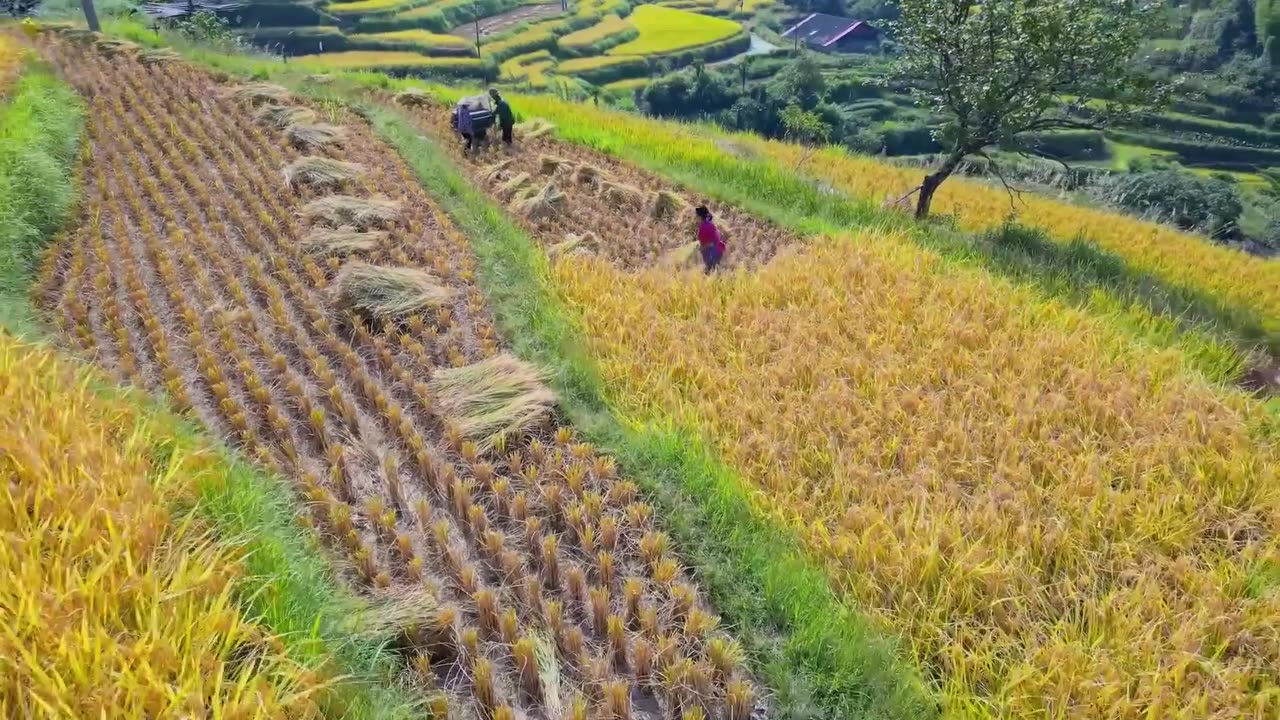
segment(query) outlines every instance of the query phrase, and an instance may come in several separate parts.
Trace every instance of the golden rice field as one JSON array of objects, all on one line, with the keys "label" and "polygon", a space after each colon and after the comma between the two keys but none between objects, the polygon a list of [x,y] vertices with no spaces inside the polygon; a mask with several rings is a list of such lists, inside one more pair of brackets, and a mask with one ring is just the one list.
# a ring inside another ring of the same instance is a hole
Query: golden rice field
[{"label": "golden rice field", "polygon": [[355,34],[348,36],[354,40],[374,41],[390,45],[404,45],[428,51],[444,50],[458,52],[467,52],[474,46],[464,39],[455,35],[436,33],[420,29],[410,29],[397,31],[363,34]]},{"label": "golden rice field", "polygon": [[405,68],[429,69],[438,71],[461,70],[482,70],[483,64],[480,59],[469,57],[432,57],[406,51],[342,51],[344,52],[323,53],[297,56],[292,62],[308,67],[324,70],[371,70]]},{"label": "golden rice field", "polygon": [[25,344],[0,332],[0,532],[6,539],[0,546],[0,598],[0,716],[8,718],[72,718],[206,717],[239,718],[321,717],[314,700],[329,682],[322,673],[291,661],[281,644],[241,614],[232,593],[242,574],[234,549],[216,544],[197,524],[171,514],[170,507],[193,502],[195,485],[219,474],[219,460],[209,450],[176,446],[171,427],[143,417],[129,401],[109,400],[93,390],[102,379],[56,358],[49,349]]},{"label": "golden rice field", "polygon": [[340,15],[369,14],[389,13],[416,8],[419,6],[429,4],[432,0],[355,0],[350,2],[331,3],[325,7],[325,11]]},{"label": "golden rice field", "polygon": [[735,273],[711,280],[655,268],[628,273],[599,258],[569,254],[554,266],[555,280],[581,319],[603,374],[623,408],[643,416],[671,417],[698,430],[745,479],[760,510],[793,527],[862,610],[903,638],[918,663],[938,682],[955,717],[1134,718],[1271,718],[1280,711],[1280,592],[1251,593],[1252,574],[1280,562],[1280,453],[1275,419],[1241,394],[1222,395],[1184,373],[1177,355],[1135,349],[1115,330],[983,273],[947,265],[898,237],[869,231],[856,238],[818,241],[810,248],[785,251],[755,274]]},{"label": "golden rice field", "polygon": [[632,56],[603,55],[578,58],[573,58],[559,62],[557,66],[557,71],[562,74],[571,74],[617,66],[635,65],[643,68],[644,58]]},{"label": "golden rice field", "polygon": [[635,28],[626,20],[615,14],[607,14],[597,24],[565,35],[559,38],[557,42],[560,47],[571,50],[585,51],[606,40],[637,34]]},{"label": "golden rice field", "polygon": [[[1255,311],[1271,332],[1280,332],[1280,264],[1218,245],[1167,226],[1097,209],[1083,207],[1028,193],[1015,205],[1018,222],[1043,230],[1056,239],[1069,241],[1081,236],[1124,259],[1129,265],[1175,284],[1198,290],[1235,306]],[[923,171],[893,167],[869,158],[855,156],[829,149],[809,160],[804,171],[856,196],[875,200],[896,199],[920,184]],[[964,229],[981,230],[996,226],[1011,214],[1009,194],[999,188],[957,178],[942,185],[933,203],[935,213],[955,216]],[[798,146],[744,137],[739,140],[787,166],[796,166],[804,150]]]},{"label": "golden rice field", "polygon": [[282,87],[257,83],[226,87],[179,61],[144,64],[125,52],[110,58],[50,36],[40,48],[91,105],[79,222],[47,255],[32,295],[65,345],[95,360],[116,378],[165,397],[224,441],[294,483],[309,502],[301,518],[339,559],[343,579],[368,597],[395,599],[412,609],[396,646],[430,716],[506,720],[527,717],[704,717],[744,720],[768,711],[768,699],[757,690],[741,646],[720,624],[653,511],[613,461],[557,422],[551,411],[556,399],[535,369],[503,352],[476,277],[476,258],[402,161],[354,115],[332,112],[325,121]]},{"label": "golden rice field", "polygon": [[540,50],[535,52],[515,56],[503,62],[499,68],[501,80],[513,82],[523,82],[534,88],[542,88],[547,86],[548,80],[545,72],[555,66],[556,62],[548,50]]},{"label": "golden rice field", "polygon": [[616,56],[643,55],[657,55],[709,44],[730,38],[742,32],[742,28],[738,23],[724,19],[656,5],[640,5],[626,19],[640,34],[637,38],[610,49],[606,54]]}]

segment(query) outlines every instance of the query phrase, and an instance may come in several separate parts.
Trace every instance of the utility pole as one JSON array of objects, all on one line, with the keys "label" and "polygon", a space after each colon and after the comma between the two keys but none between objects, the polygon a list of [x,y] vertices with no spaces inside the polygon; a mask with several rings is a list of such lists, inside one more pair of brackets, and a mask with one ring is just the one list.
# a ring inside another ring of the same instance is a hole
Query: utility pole
[{"label": "utility pole", "polygon": [[480,9],[477,3],[473,3],[473,12],[475,39],[476,45],[477,59],[481,58],[481,41],[479,19],[480,21]]},{"label": "utility pole", "polygon": [[93,32],[100,32],[101,28],[94,3],[94,0],[81,0],[82,9],[85,16],[86,22],[89,30]]}]

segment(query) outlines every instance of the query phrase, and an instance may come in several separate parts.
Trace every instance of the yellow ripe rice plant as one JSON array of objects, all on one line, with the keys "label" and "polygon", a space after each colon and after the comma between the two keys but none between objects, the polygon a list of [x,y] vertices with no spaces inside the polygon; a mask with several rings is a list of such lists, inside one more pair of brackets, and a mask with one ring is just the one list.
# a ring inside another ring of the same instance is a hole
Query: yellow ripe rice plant
[{"label": "yellow ripe rice plant", "polygon": [[548,50],[540,50],[535,52],[514,56],[500,65],[500,78],[505,81],[514,82],[524,82],[534,88],[542,88],[547,86],[546,71],[555,66],[556,62]]},{"label": "yellow ripe rice plant", "polygon": [[638,57],[609,55],[567,59],[557,65],[558,72],[566,74],[572,74],[590,70],[595,70],[608,67],[628,65],[636,65],[644,68],[644,59]]},{"label": "yellow ripe rice plant", "polygon": [[343,2],[330,4],[324,9],[336,15],[381,14],[409,10],[424,5],[429,4],[432,0],[357,0],[350,2]]},{"label": "yellow ripe rice plant", "polygon": [[636,36],[638,31],[627,21],[616,14],[610,14],[605,16],[595,25],[564,35],[558,39],[558,45],[562,48],[573,51],[585,51],[602,42],[616,37],[629,35]]},{"label": "yellow ripe rice plant", "polygon": [[[1280,264],[1220,245],[1168,226],[1102,210],[1079,206],[1033,194],[1025,194],[1011,206],[1009,194],[1001,188],[955,177],[941,186],[933,203],[934,213],[955,216],[965,230],[982,230],[994,227],[1015,212],[1018,223],[1043,230],[1058,241],[1068,242],[1081,237],[1118,256],[1128,264],[1171,283],[1197,290],[1259,314],[1270,332],[1280,332]],[[855,196],[880,201],[900,197],[919,184],[925,171],[894,167],[881,162],[832,149],[822,151],[805,164],[803,170]],[[797,166],[806,150],[795,145],[744,137],[736,139],[787,166]]]},{"label": "yellow ripe rice plant", "polygon": [[93,377],[55,358],[51,351],[0,334],[0,535],[0,673],[0,717],[38,718],[234,717],[239,718],[319,717],[311,696],[324,686],[317,673],[291,662],[280,643],[240,614],[232,594],[241,571],[234,549],[217,544],[190,519],[171,516],[170,506],[191,503],[195,483],[211,481],[219,470],[211,452],[179,448],[169,429],[143,416],[133,405],[96,394]]},{"label": "yellow ripe rice plant", "polygon": [[477,58],[465,57],[431,57],[412,52],[398,51],[345,51],[298,56],[294,61],[301,65],[324,70],[351,70],[366,69],[375,70],[393,68],[419,68],[461,70],[474,70],[478,72],[483,69],[483,62]]},{"label": "yellow ripe rice plant", "polygon": [[704,45],[727,39],[742,32],[742,26],[730,20],[703,15],[678,9],[653,5],[641,5],[628,17],[628,21],[640,33],[636,39],[610,49],[606,54],[618,56],[662,54]]},{"label": "yellow ripe rice plant", "polygon": [[527,28],[508,37],[482,44],[482,52],[488,55],[501,58],[529,52],[554,46],[556,38],[561,30],[562,22],[558,19],[531,25]]},{"label": "yellow ripe rice plant", "polygon": [[458,36],[432,32],[421,29],[410,29],[397,31],[349,35],[353,41],[375,42],[390,47],[408,47],[428,52],[435,51],[466,52],[472,48],[472,44]]},{"label": "yellow ripe rice plant", "polygon": [[1247,395],[1213,388],[1187,370],[1182,355],[1132,344],[1123,330],[977,270],[945,262],[895,233],[868,231],[856,238],[826,239],[784,251],[760,271],[707,277],[655,268],[628,274],[595,257],[570,255],[554,263],[553,278],[582,324],[605,381],[624,412],[698,432],[740,474],[758,510],[795,530],[854,605],[903,639],[906,649],[941,689],[949,717],[1072,718],[1276,717],[1280,710],[1280,592],[1258,579],[1280,567],[1280,428],[1275,417]]}]

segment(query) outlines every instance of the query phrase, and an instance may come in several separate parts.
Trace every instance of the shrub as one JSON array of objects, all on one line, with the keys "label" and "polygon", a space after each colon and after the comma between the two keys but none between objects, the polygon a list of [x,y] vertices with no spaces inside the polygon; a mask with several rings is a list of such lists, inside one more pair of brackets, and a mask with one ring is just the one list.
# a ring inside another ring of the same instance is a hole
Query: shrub
[{"label": "shrub", "polygon": [[1280,163],[1280,150],[1236,146],[1207,142],[1197,142],[1163,135],[1140,133],[1124,130],[1107,130],[1107,137],[1123,143],[1173,151],[1177,153],[1179,159],[1184,163],[1223,166],[1230,164],[1275,165]]},{"label": "shrub", "polygon": [[289,55],[304,55],[313,53],[342,51],[350,48],[349,38],[336,26],[315,26],[313,27],[260,27],[240,33],[245,42]]},{"label": "shrub", "polygon": [[1018,136],[1011,145],[1015,149],[1038,154],[1058,160],[1095,160],[1108,158],[1108,151],[1102,132],[1090,130],[1066,130],[1057,132],[1029,133]]},{"label": "shrub", "polygon": [[236,9],[230,20],[234,26],[243,28],[264,27],[298,27],[322,25],[336,25],[338,21],[335,16],[307,4],[290,2],[253,2]]},{"label": "shrub", "polygon": [[1237,221],[1243,210],[1237,190],[1231,185],[1216,179],[1198,177],[1187,173],[1169,170],[1149,173],[1134,173],[1115,176],[1099,184],[1094,192],[1107,202],[1147,217],[1170,223],[1184,229],[1201,231],[1215,237],[1227,235],[1235,231]]}]

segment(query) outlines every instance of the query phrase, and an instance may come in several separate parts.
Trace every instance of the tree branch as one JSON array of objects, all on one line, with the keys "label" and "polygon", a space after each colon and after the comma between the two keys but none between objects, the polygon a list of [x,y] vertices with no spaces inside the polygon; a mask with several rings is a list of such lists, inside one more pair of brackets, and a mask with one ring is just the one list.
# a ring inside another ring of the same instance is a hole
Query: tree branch
[{"label": "tree branch", "polygon": [[997,161],[993,158],[984,150],[977,150],[974,154],[987,160],[990,167],[994,172],[1009,196],[1010,202],[1010,210],[1011,214],[1017,211],[1015,200],[1021,203],[1022,199],[1023,190],[1015,187],[1010,184],[1005,177]]}]

